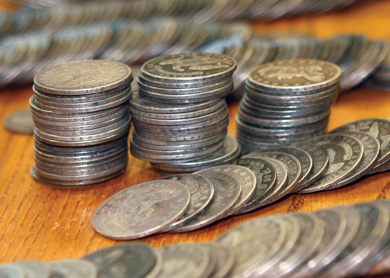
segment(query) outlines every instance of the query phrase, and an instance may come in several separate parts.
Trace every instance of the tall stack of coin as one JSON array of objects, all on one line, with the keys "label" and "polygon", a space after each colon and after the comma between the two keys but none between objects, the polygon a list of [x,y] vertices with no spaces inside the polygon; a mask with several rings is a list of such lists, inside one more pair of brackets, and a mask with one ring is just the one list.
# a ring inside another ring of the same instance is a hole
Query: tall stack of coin
[{"label": "tall stack of coin", "polygon": [[299,59],[298,60],[280,61],[265,64],[252,70],[246,82],[246,94],[240,103],[237,121],[237,137],[241,147],[247,151],[252,151],[266,149],[272,146],[305,140],[313,136],[323,134],[326,130],[331,106],[338,96],[341,71],[339,67],[332,63],[317,60]]},{"label": "tall stack of coin", "polygon": [[225,55],[206,53],[186,53],[158,57],[143,64],[138,80],[138,90],[130,102],[130,109],[132,113],[134,126],[134,132],[131,139],[131,153],[137,158],[151,162],[156,168],[167,171],[182,172],[194,171],[206,167],[225,162],[234,158],[239,154],[238,144],[230,137],[226,137],[229,119],[225,96],[233,90],[233,81],[232,76],[236,68],[235,60]]},{"label": "tall stack of coin", "polygon": [[132,71],[128,66],[118,62],[99,60],[66,63],[43,70],[35,76],[33,89],[35,95],[29,100],[35,126],[34,138],[35,164],[32,170],[32,175],[37,181],[47,184],[61,186],[73,186],[91,184],[108,180],[119,175],[124,172],[128,161],[128,144],[127,140],[130,128],[130,117],[128,109],[128,101],[131,96],[131,82],[133,78]]}]

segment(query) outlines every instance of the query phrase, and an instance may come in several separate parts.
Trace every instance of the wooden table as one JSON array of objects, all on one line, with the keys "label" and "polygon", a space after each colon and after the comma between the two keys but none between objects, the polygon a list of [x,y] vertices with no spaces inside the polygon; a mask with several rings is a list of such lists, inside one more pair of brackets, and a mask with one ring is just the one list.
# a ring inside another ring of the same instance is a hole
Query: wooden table
[{"label": "wooden table", "polygon": [[[30,175],[30,170],[33,165],[33,141],[32,136],[13,134],[0,127],[0,263],[12,262],[24,260],[36,260],[49,261],[67,258],[77,258],[99,249],[121,243],[103,238],[95,233],[91,225],[91,217],[98,206],[110,196],[122,189],[138,183],[156,179],[162,176],[147,163],[131,157],[126,173],[119,178],[97,185],[71,189],[50,187],[35,182]],[[141,241],[157,247],[180,242],[198,242],[209,241],[228,229],[250,219],[294,211],[313,211],[340,205],[349,205],[361,202],[390,198],[390,173],[381,173],[366,178],[348,187],[328,192],[305,195],[293,195],[263,209],[246,215],[233,217],[201,230],[189,233],[177,234],[164,234],[147,237]],[[344,33],[361,33],[372,39],[383,38],[390,40],[390,1],[368,1],[344,11],[317,16],[312,15],[266,23],[255,23],[255,28],[259,31],[298,31],[305,32],[317,37],[325,38]],[[359,87],[341,96],[333,107],[329,127],[331,129],[354,120],[377,117],[382,118],[390,117],[390,93],[363,87]],[[0,123],[13,112],[28,107],[28,98],[33,94],[30,87],[4,89],[0,93]],[[229,109],[231,122],[229,126],[229,134],[235,138],[235,125],[234,118],[237,112],[238,102],[231,102]]]}]

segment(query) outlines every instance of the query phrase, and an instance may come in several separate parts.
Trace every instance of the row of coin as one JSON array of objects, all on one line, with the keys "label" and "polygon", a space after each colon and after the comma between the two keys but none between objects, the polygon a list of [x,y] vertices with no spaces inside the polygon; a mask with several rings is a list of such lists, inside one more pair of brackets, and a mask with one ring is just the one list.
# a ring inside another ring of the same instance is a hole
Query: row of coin
[{"label": "row of coin", "polygon": [[326,132],[330,113],[330,106],[335,102],[339,92],[339,83],[341,75],[341,69],[336,65],[325,61],[302,59],[271,62],[255,68],[249,74],[245,88],[245,94],[239,105],[239,112],[236,118],[237,125],[236,129],[237,139],[244,151],[264,150],[273,146],[301,141]]},{"label": "row of coin", "polygon": [[[276,0],[266,2],[259,0],[250,0],[243,3],[234,1],[211,0],[179,0],[161,1],[157,0],[137,1],[118,1],[106,3],[104,1],[96,2],[65,3],[59,3],[55,1],[44,1],[40,0],[38,4],[43,3],[58,4],[46,9],[29,10],[3,16],[0,28],[1,34],[20,33],[43,28],[50,30],[65,26],[86,24],[93,23],[105,23],[120,19],[126,19],[154,17],[164,15],[173,16],[188,17],[197,22],[216,21],[247,18],[250,19],[266,19],[271,20],[282,17],[305,13],[314,13],[327,12],[331,10],[338,10],[354,4],[357,0],[343,1],[325,1],[314,5],[311,1],[301,1],[292,5],[286,0],[282,1]],[[35,2],[30,0],[30,5]]]},{"label": "row of coin", "polygon": [[[228,56],[219,54],[191,52],[191,53],[168,55],[152,59],[143,64],[138,79],[138,92],[135,92],[130,102],[130,109],[134,126],[134,132],[131,138],[130,150],[133,156],[151,163],[157,167],[161,165],[172,168],[177,165],[181,168],[186,168],[189,163],[198,163],[198,169],[202,168],[201,162],[211,165],[210,156],[217,155],[224,149],[225,141],[234,139],[225,139],[229,122],[229,116],[225,97],[233,88],[233,81],[232,76],[236,68],[236,61]],[[223,155],[219,155],[219,161],[226,161]],[[196,165],[191,166],[194,170]]]},{"label": "row of coin", "polygon": [[370,119],[354,122],[338,128],[329,134],[313,138],[293,146],[289,145],[251,153],[226,165],[210,167],[191,174],[181,174],[167,177],[157,180],[132,186],[113,195],[98,208],[92,219],[92,225],[99,234],[109,238],[122,240],[138,238],[162,232],[187,232],[207,226],[225,217],[253,211],[293,193],[308,193],[334,189],[349,184],[366,175],[385,170],[389,167],[390,147],[388,140],[384,141],[390,134],[390,121],[378,119]]},{"label": "row of coin", "polygon": [[249,25],[245,23],[192,23],[184,20],[161,18],[144,22],[134,21],[116,22],[110,25],[99,25],[67,28],[58,30],[53,33],[36,33],[20,36],[11,36],[0,39],[0,66],[2,70],[0,76],[0,87],[14,83],[31,82],[35,73],[44,68],[69,61],[94,58],[115,60],[129,64],[143,62],[155,56],[195,51],[213,52],[232,56],[238,63],[234,77],[235,85],[234,96],[242,96],[244,82],[252,68],[271,61],[304,58],[325,60],[339,65],[344,73],[341,82],[341,90],[346,91],[359,84],[372,74],[384,60],[388,51],[387,43],[383,41],[370,41],[366,38],[361,36],[342,36],[329,40],[321,41],[305,36],[293,34],[259,35],[253,35]]},{"label": "row of coin", "polygon": [[30,105],[35,126],[34,133],[34,152],[35,164],[32,171],[33,178],[43,183],[62,186],[71,186],[98,183],[115,177],[124,172],[128,161],[128,136],[130,129],[131,119],[128,108],[128,102],[131,96],[131,82],[133,78],[131,70],[127,65],[113,61],[93,60],[67,63],[41,71],[35,76],[33,89],[34,95],[30,100]]},{"label": "row of coin", "polygon": [[269,277],[346,277],[368,275],[377,275],[389,271],[388,260],[390,256],[388,245],[390,241],[390,201],[377,201],[370,203],[364,203],[349,207],[337,207],[312,213],[292,213],[266,217],[248,221],[225,232],[211,242],[196,244],[177,244],[155,249],[140,243],[121,244],[94,252],[78,260],[64,260],[45,264],[34,261],[0,265],[0,277],[19,278],[48,278],[52,277],[75,278],[107,278],[144,277],[177,278]]}]

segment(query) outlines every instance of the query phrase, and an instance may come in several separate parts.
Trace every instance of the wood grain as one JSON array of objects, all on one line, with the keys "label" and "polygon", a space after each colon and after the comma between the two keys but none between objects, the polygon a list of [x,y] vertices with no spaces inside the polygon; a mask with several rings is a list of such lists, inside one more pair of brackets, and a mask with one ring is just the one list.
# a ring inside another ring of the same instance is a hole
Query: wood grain
[{"label": "wood grain", "polygon": [[[0,127],[0,263],[12,262],[24,260],[38,260],[49,261],[67,258],[78,258],[93,251],[120,243],[106,239],[94,233],[90,221],[95,210],[105,199],[122,189],[138,183],[153,180],[162,176],[147,163],[131,157],[126,173],[117,179],[98,185],[79,188],[58,188],[41,185],[33,180],[30,175],[30,170],[33,165],[33,141],[31,136],[13,134]],[[252,218],[295,211],[313,211],[340,205],[349,205],[361,202],[390,198],[390,173],[381,173],[363,179],[348,187],[328,192],[304,195],[294,195],[258,211],[241,216],[229,218],[207,228],[192,233],[154,235],[141,241],[157,247],[179,242],[198,242],[209,241],[228,229]],[[373,39],[384,38],[390,39],[390,1],[368,1],[341,12],[315,16],[307,16],[266,23],[257,23],[253,25],[257,31],[302,31],[321,38],[325,38],[344,33],[361,33]],[[331,129],[354,120],[377,117],[382,118],[390,118],[390,93],[367,88],[362,86],[340,96],[337,102],[333,107],[329,125]],[[0,122],[4,122],[5,117],[12,113],[28,106],[28,99],[32,94],[30,87],[4,89],[0,93]],[[229,106],[230,117],[229,134],[235,137],[235,119],[238,103],[233,101]]]}]

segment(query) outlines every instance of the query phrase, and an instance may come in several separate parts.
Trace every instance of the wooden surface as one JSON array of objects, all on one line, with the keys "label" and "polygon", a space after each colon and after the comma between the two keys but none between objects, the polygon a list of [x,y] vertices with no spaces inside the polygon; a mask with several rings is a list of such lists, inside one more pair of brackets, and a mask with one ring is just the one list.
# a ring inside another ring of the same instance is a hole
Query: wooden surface
[{"label": "wooden surface", "polygon": [[[72,189],[49,187],[35,182],[30,175],[30,170],[33,165],[32,136],[13,134],[0,127],[0,263],[28,260],[38,260],[49,261],[67,258],[77,258],[99,249],[116,244],[121,243],[106,239],[96,234],[91,227],[91,217],[98,206],[108,197],[122,189],[138,183],[156,179],[162,176],[147,163],[131,157],[126,173],[117,179],[98,185]],[[224,231],[249,219],[294,211],[313,211],[338,205],[349,205],[365,201],[390,198],[390,172],[371,176],[345,188],[328,192],[305,195],[294,195],[258,211],[242,216],[233,217],[201,230],[195,232],[179,234],[166,234],[151,236],[141,241],[157,247],[179,242],[199,242],[211,240]],[[260,31],[303,31],[322,38],[326,38],[343,33],[362,33],[373,39],[380,38],[390,39],[390,1],[369,1],[342,12],[316,16],[308,16],[267,23],[258,23],[254,26]],[[363,87],[359,87],[341,96],[333,107],[329,127],[331,129],[354,120],[376,117],[383,118],[390,117],[390,93]],[[28,99],[32,94],[30,87],[5,89],[0,92],[0,122],[4,121],[5,117],[18,110],[28,107]],[[237,101],[230,104],[230,119],[229,134],[235,137],[234,126],[234,118],[237,112]]]}]

